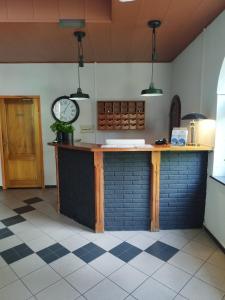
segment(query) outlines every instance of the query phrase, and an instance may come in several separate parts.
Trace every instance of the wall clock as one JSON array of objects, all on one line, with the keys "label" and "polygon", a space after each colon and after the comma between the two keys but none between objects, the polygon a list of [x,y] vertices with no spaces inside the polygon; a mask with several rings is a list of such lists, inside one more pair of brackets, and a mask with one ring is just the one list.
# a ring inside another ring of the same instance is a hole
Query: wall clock
[{"label": "wall clock", "polygon": [[69,99],[69,97],[67,96],[63,96],[56,98],[53,102],[51,108],[52,115],[55,120],[58,121],[64,122],[68,124],[72,123],[78,119],[80,113],[80,109],[78,103],[74,100]]}]

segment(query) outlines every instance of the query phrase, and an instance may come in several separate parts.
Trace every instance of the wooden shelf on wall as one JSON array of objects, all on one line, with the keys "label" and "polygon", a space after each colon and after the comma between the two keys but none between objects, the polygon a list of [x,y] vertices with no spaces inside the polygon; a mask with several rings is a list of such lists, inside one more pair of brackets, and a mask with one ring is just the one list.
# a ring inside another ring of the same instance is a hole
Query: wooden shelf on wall
[{"label": "wooden shelf on wall", "polygon": [[141,130],[145,129],[145,101],[97,101],[97,124],[98,130]]}]

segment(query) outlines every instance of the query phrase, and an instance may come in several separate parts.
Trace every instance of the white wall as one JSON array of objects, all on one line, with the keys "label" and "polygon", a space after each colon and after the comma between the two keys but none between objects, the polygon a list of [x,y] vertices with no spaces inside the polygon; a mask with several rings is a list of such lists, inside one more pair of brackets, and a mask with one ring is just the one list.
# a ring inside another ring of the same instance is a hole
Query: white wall
[{"label": "white wall", "polygon": [[[157,64],[155,68],[155,79],[156,85],[161,87],[164,91],[164,96],[146,100],[146,130],[142,132],[112,132],[103,133],[97,132],[81,135],[79,125],[96,125],[96,100],[111,100],[116,99],[123,100],[136,100],[141,99],[140,92],[149,85],[151,69],[148,63],[143,64],[133,63],[135,64],[123,64],[86,64],[84,69],[81,70],[81,85],[84,92],[90,93],[91,101],[79,102],[81,112],[80,116],[75,125],[76,130],[75,134],[75,138],[82,138],[83,141],[90,142],[104,143],[105,137],[138,137],[143,136],[149,142],[159,137],[167,136],[168,126],[168,117],[170,97],[171,77],[171,63]],[[41,112],[44,150],[45,184],[50,185],[55,184],[55,165],[53,148],[46,144],[54,139],[54,135],[49,128],[50,125],[53,121],[50,111],[51,104],[54,99],[63,95],[68,95],[76,90],[77,86],[77,69],[75,64],[0,64],[0,95],[40,95],[41,101]],[[2,179],[0,174],[0,185],[2,185]]]},{"label": "white wall", "polygon": [[[217,88],[220,71],[225,55],[225,12],[223,12],[210,26],[206,28],[204,32],[197,37],[194,42],[185,49],[173,63],[173,68],[172,91],[171,95],[176,94],[180,96],[182,104],[182,114],[183,114],[193,111],[202,112],[212,119],[216,119],[217,107]],[[218,189],[218,183],[215,183],[212,178],[208,178],[205,220],[205,225],[225,247],[225,187],[221,185]],[[213,165],[213,155],[210,155],[208,172],[211,176]]]}]

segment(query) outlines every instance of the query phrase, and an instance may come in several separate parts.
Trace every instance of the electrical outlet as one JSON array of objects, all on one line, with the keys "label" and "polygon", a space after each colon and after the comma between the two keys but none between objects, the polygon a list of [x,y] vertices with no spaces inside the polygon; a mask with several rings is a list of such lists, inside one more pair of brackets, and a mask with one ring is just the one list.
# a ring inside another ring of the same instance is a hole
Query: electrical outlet
[{"label": "electrical outlet", "polygon": [[92,125],[80,125],[80,133],[93,133],[94,131],[94,126]]}]

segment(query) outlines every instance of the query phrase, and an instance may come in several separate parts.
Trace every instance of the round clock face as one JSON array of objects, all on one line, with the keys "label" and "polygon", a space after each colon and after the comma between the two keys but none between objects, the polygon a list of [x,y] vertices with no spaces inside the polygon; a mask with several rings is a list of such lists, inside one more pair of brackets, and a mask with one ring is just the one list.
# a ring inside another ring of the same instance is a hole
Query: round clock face
[{"label": "round clock face", "polygon": [[73,100],[70,100],[69,97],[65,96],[63,96],[54,100],[54,101],[51,108],[52,114],[55,120],[67,123],[71,123],[75,121],[76,121],[79,116],[80,110],[79,111],[79,106],[77,102]]}]

